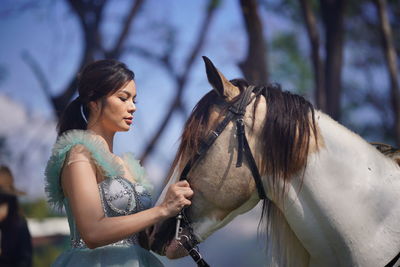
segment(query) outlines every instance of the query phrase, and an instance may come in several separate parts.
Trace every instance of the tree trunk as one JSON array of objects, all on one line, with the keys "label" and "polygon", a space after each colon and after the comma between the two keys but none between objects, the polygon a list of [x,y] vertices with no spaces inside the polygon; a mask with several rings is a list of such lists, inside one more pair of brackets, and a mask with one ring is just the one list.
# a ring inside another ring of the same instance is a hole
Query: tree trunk
[{"label": "tree trunk", "polygon": [[251,83],[256,84],[264,84],[268,82],[268,78],[267,55],[266,45],[263,34],[263,30],[262,25],[258,11],[257,0],[240,0],[241,7],[242,13],[244,20],[248,38],[248,50],[246,59],[238,64],[243,73],[245,78]]},{"label": "tree trunk", "polygon": [[397,54],[394,45],[393,37],[391,28],[388,17],[387,10],[387,4],[385,0],[374,0],[377,10],[379,16],[380,24],[380,28],[382,35],[382,43],[387,64],[390,80],[391,89],[392,105],[393,110],[394,114],[394,129],[396,141],[396,145],[400,147],[400,92],[398,76],[398,69]]},{"label": "tree trunk", "polygon": [[325,80],[327,112],[333,119],[340,120],[341,100],[342,85],[341,76],[343,56],[343,28],[345,4],[346,0],[321,0],[320,3],[321,4],[322,18],[325,30],[325,51],[326,55],[325,64]]},{"label": "tree trunk", "polygon": [[324,82],[324,65],[319,53],[320,47],[320,36],[319,36],[317,24],[315,16],[310,5],[310,1],[306,0],[300,0],[302,11],[306,25],[306,27],[308,34],[310,46],[310,52],[314,71],[315,93],[315,101],[316,107],[325,112],[327,112],[326,95],[326,90]]}]

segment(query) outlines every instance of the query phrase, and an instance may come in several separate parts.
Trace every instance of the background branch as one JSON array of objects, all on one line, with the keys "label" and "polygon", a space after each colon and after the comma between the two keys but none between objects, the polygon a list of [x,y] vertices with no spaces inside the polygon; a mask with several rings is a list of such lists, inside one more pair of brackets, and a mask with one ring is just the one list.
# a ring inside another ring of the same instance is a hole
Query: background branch
[{"label": "background branch", "polygon": [[246,80],[253,84],[266,84],[268,80],[267,54],[266,43],[264,39],[263,29],[260,17],[258,13],[258,6],[256,0],[240,0],[242,14],[245,24],[248,40],[248,44],[247,55],[244,61],[240,62],[239,65],[240,68],[243,73]]},{"label": "background branch", "polygon": [[219,5],[219,1],[214,0],[210,0],[208,4],[207,11],[203,19],[200,29],[199,33],[198,38],[192,50],[189,54],[185,63],[184,70],[182,74],[175,77],[176,86],[175,95],[165,115],[156,131],[145,148],[141,158],[143,164],[154,149],[157,142],[162,135],[166,128],[173,115],[176,110],[182,110],[182,96],[187,80],[189,74],[192,68],[194,61],[202,47],[204,43],[205,37],[208,31],[214,14],[216,9]]}]

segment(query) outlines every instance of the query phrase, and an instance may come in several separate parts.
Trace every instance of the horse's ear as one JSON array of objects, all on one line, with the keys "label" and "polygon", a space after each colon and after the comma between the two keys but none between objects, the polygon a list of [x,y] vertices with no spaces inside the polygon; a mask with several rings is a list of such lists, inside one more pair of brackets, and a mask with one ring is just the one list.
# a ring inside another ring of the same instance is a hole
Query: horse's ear
[{"label": "horse's ear", "polygon": [[233,99],[235,97],[240,94],[240,90],[225,78],[224,75],[220,72],[218,70],[214,65],[210,59],[205,56],[202,57],[205,63],[207,77],[209,82],[212,86],[215,91],[222,97],[225,98],[229,101]]}]

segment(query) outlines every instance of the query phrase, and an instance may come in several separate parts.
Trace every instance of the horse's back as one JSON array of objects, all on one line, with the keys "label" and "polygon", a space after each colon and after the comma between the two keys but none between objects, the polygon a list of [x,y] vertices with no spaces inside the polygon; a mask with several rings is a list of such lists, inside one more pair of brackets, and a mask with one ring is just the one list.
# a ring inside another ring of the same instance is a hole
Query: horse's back
[{"label": "horse's back", "polygon": [[400,166],[400,149],[392,147],[392,146],[387,144],[375,142],[370,143],[379,151],[386,156],[393,160]]}]

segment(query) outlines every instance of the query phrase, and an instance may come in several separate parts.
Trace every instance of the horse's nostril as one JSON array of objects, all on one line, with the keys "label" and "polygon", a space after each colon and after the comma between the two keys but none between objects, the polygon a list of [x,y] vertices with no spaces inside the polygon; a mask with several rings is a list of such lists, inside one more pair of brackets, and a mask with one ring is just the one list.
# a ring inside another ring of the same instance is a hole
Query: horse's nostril
[{"label": "horse's nostril", "polygon": [[170,218],[165,221],[161,224],[159,225],[155,225],[152,230],[152,232],[149,236],[150,242],[150,246],[151,250],[161,255],[165,255],[165,251],[164,253],[165,248],[171,241],[173,239],[175,226],[175,218]]}]

